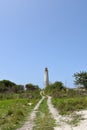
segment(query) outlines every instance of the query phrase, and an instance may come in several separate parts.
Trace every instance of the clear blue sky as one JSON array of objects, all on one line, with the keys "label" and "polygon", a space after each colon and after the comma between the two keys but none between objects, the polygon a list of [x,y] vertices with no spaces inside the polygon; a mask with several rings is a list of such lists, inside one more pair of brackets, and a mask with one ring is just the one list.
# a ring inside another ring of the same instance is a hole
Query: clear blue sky
[{"label": "clear blue sky", "polygon": [[73,81],[74,79],[73,74],[76,72],[83,71],[81,70],[86,71],[87,69],[87,0],[0,0],[0,80],[7,79],[12,81],[18,84],[23,84],[30,83],[37,84],[41,87],[43,87],[44,69],[46,67],[48,67],[49,71],[49,77],[51,82],[57,81],[61,81],[69,87],[73,87]]}]

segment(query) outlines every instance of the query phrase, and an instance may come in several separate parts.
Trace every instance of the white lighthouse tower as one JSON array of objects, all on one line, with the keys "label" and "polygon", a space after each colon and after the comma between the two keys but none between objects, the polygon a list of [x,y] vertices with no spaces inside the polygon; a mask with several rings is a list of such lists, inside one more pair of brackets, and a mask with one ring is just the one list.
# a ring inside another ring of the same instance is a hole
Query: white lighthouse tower
[{"label": "white lighthouse tower", "polygon": [[49,85],[49,77],[48,72],[48,68],[45,68],[44,73],[44,88]]}]

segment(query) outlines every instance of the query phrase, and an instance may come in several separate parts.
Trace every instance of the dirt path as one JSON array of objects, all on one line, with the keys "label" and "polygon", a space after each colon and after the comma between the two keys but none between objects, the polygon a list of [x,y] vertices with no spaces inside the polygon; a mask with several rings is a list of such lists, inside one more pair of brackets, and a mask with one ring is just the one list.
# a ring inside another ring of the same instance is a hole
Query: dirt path
[{"label": "dirt path", "polygon": [[42,98],[37,104],[31,113],[27,121],[23,126],[24,127],[17,129],[20,130],[32,130],[34,126],[34,120],[36,116],[37,109],[38,109],[41,103],[44,99],[46,97],[43,96]]},{"label": "dirt path", "polygon": [[55,126],[54,130],[83,130],[81,129],[86,130],[87,130],[87,110],[81,111],[77,113],[80,114],[83,116],[84,120],[83,120],[79,123],[80,124],[75,127],[76,126],[72,126],[65,122],[71,119],[68,118],[70,117],[64,117],[59,115],[57,110],[54,108],[51,102],[51,98],[52,97],[48,96],[48,101],[47,101],[50,113],[51,113],[56,122],[56,128]]},{"label": "dirt path", "polygon": [[[83,115],[84,120],[81,121],[79,125],[75,127],[70,125],[71,124],[66,123],[66,121],[69,121],[69,117],[64,117],[60,115],[59,114],[58,112],[54,107],[51,102],[51,98],[49,95],[48,98],[47,102],[49,110],[52,115],[52,116],[55,120],[56,124],[56,127],[54,127],[54,130],[83,130],[81,129],[87,130],[87,110],[83,111],[80,111],[79,114]],[[17,129],[20,130],[32,130],[34,126],[34,120],[36,116],[37,111],[42,101],[44,100],[45,96],[44,97],[42,92],[40,93],[42,96],[42,98],[37,104],[31,113],[27,121],[22,128]]]},{"label": "dirt path", "polygon": [[62,116],[59,115],[58,112],[53,106],[51,102],[51,98],[52,97],[48,96],[48,100],[47,101],[50,113],[51,113],[56,122],[56,126],[58,126],[53,129],[56,130],[72,130],[71,126],[68,125],[61,121]]}]

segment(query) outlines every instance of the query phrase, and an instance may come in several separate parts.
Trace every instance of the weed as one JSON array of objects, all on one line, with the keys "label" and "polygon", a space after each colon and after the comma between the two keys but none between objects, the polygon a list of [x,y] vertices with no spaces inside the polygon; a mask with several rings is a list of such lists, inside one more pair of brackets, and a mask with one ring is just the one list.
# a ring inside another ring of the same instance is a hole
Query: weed
[{"label": "weed", "polygon": [[71,125],[76,126],[77,126],[80,121],[83,120],[82,115],[76,113],[72,113],[74,114],[71,114],[71,120],[67,122]]}]

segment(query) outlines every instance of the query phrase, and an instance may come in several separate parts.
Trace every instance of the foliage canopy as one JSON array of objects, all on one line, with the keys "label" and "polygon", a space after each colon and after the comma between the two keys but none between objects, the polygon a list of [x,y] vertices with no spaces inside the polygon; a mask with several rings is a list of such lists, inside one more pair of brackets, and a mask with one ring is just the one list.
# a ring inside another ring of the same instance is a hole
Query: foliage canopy
[{"label": "foliage canopy", "polygon": [[78,72],[80,73],[75,72],[77,73],[74,73],[75,81],[74,81],[76,85],[80,85],[86,88],[87,90],[87,72],[83,71]]},{"label": "foliage canopy", "polygon": [[11,81],[7,80],[4,80],[0,81],[0,93],[9,92],[16,92],[16,93],[24,90],[24,86],[22,85],[18,85]]}]

